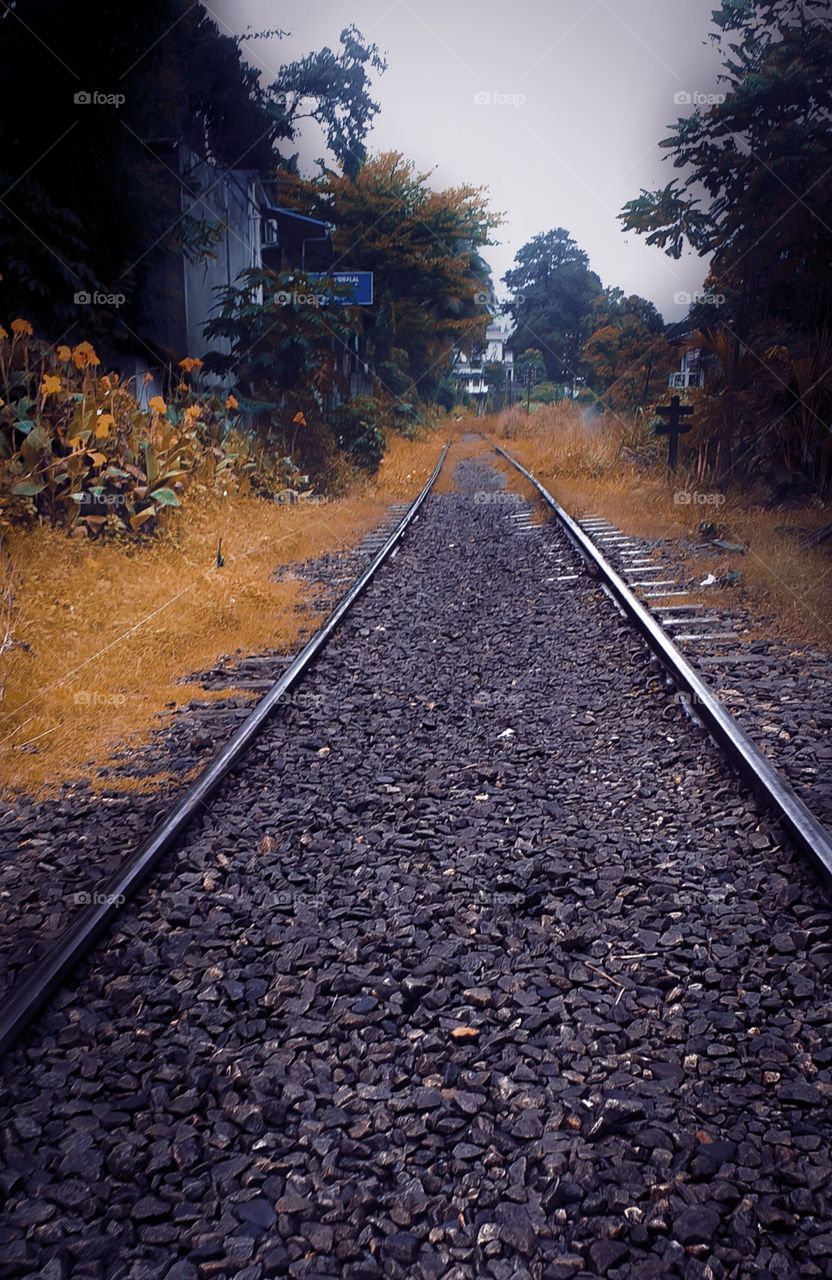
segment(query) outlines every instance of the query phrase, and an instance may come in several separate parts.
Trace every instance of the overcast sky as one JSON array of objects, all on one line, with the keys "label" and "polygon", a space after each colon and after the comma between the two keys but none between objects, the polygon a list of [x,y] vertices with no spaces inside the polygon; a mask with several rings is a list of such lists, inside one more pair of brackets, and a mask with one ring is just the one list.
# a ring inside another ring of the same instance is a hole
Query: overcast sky
[{"label": "overcast sky", "polygon": [[[287,38],[245,43],[245,52],[269,80],[280,64],[324,45],[336,46],[341,29],[352,22],[387,55],[389,69],[374,81],[374,95],[382,107],[367,141],[371,151],[397,149],[433,174],[433,185],[482,184],[489,189],[492,207],[506,214],[497,244],[485,251],[501,295],[500,277],[511,266],[516,250],[534,234],[563,225],[586,251],[603,282],[649,297],[670,321],[688,311],[673,295],[701,287],[707,266],[693,253],[676,262],[635,235],[623,233],[616,217],[626,200],[670,180],[676,171],[657,145],[677,116],[691,109],[674,103],[674,95],[718,92],[719,53],[708,40],[713,0],[390,0],[306,0],[302,6],[278,0],[210,0],[206,6],[225,30],[284,28]],[[322,151],[316,138],[306,138],[301,154],[312,162]]]}]

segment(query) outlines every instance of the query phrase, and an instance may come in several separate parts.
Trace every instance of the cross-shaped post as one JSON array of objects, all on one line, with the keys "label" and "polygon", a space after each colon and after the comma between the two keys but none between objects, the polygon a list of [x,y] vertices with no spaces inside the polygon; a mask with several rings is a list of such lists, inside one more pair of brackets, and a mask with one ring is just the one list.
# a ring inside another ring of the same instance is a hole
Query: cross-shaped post
[{"label": "cross-shaped post", "polygon": [[667,423],[656,427],[656,434],[668,434],[668,464],[671,470],[675,471],[678,457],[678,441],[679,435],[691,430],[691,424],[683,425],[682,418],[690,415],[694,412],[691,406],[682,406],[678,395],[673,395],[669,405],[657,406],[657,414],[667,418]]}]

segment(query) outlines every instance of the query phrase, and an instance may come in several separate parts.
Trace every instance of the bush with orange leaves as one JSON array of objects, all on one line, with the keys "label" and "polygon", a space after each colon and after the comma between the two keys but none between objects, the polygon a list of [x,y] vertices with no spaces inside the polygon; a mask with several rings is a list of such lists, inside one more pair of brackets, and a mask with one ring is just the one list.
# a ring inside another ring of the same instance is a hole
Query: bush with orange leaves
[{"label": "bush with orange leaves", "polygon": [[123,382],[117,373],[101,373],[99,357],[89,342],[53,347],[35,338],[30,323],[19,317],[6,329],[0,326],[0,525],[13,521],[36,520],[70,528],[84,536],[143,535],[157,531],[167,511],[177,507],[193,485],[271,496],[288,485],[299,485],[298,471],[291,460],[268,452],[242,427],[236,397],[199,387],[200,359],[186,358],[180,362],[180,380],[168,403],[157,394],[143,408],[131,379]]}]

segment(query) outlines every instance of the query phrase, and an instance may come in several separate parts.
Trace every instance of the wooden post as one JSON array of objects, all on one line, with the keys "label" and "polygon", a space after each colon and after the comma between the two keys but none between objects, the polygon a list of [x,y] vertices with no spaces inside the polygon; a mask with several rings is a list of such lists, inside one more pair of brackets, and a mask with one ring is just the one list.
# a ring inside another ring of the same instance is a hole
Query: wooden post
[{"label": "wooden post", "polygon": [[691,406],[682,406],[678,395],[673,395],[669,405],[657,406],[656,412],[667,419],[667,424],[656,427],[656,433],[660,435],[664,434],[668,435],[668,464],[671,470],[675,471],[678,457],[678,439],[680,434],[685,433],[691,429],[691,424],[683,424],[682,419],[692,414],[693,410]]}]

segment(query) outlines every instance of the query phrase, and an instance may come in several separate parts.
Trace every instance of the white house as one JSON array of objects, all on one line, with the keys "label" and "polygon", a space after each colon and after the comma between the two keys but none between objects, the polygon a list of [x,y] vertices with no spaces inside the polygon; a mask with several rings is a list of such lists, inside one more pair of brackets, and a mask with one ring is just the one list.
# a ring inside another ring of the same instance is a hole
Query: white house
[{"label": "white house", "polygon": [[679,371],[668,374],[668,387],[675,390],[686,390],[690,388],[701,388],[704,384],[704,372],[702,358],[703,353],[701,348],[694,347],[684,350]]},{"label": "white house", "polygon": [[460,379],[461,390],[477,402],[478,412],[484,407],[489,388],[484,371],[485,365],[495,363],[502,365],[505,372],[506,384],[514,381],[514,354],[511,345],[511,331],[499,320],[492,320],[486,329],[485,346],[474,361],[461,353],[455,362],[454,371],[455,376]]},{"label": "white house", "polygon": [[498,321],[493,321],[486,330],[486,346],[483,359],[486,364],[494,362],[504,365],[507,379],[513,378],[514,353],[511,344],[511,333]]}]

